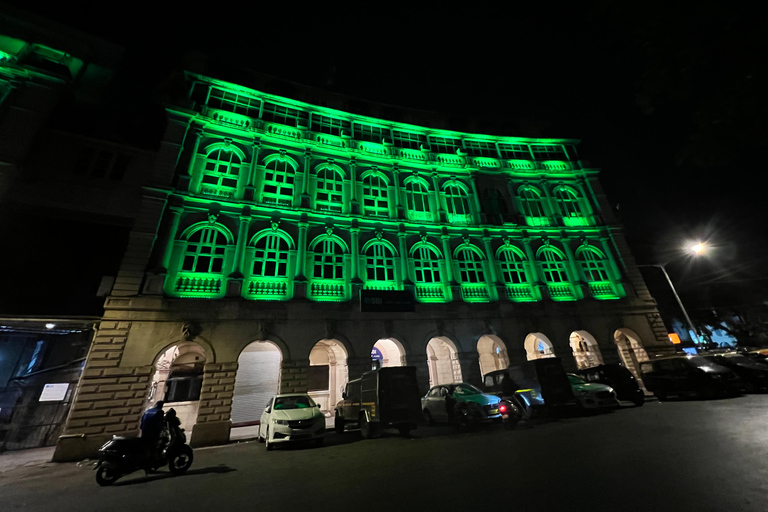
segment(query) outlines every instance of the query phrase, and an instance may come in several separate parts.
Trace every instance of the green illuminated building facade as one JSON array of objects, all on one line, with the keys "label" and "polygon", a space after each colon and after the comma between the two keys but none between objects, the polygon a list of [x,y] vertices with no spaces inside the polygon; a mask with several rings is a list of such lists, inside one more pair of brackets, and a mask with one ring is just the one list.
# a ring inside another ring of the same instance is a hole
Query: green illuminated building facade
[{"label": "green illuminated building facade", "polygon": [[[579,160],[576,140],[482,135],[438,128],[439,119],[418,123],[424,116],[415,112],[408,123],[386,120],[379,106],[350,102],[355,108],[344,108],[344,99],[312,100],[319,93],[296,88],[291,98],[197,74],[186,73],[187,96],[167,106],[168,125],[115,286],[105,304],[105,316],[93,344],[67,430],[56,454],[59,461],[90,452],[109,434],[136,430],[139,416],[125,410],[162,399],[175,403],[195,445],[227,442],[232,425],[259,419],[259,398],[240,384],[258,380],[263,372],[253,363],[272,349],[278,362],[268,392],[309,391],[330,414],[345,382],[370,367],[372,356],[386,365],[416,365],[422,387],[452,381],[480,382],[482,374],[525,359],[559,355],[567,369],[622,361],[632,370],[650,353],[669,350],[666,332],[597,181],[598,171]],[[360,312],[360,290],[410,292],[416,312]]]}]

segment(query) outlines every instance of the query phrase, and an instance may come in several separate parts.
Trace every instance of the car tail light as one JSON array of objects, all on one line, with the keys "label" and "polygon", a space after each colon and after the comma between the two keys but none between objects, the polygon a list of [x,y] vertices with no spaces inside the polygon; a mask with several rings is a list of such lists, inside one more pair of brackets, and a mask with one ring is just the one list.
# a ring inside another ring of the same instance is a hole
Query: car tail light
[{"label": "car tail light", "polygon": [[507,406],[504,404],[500,404],[499,407],[499,412],[504,413],[507,411]]}]

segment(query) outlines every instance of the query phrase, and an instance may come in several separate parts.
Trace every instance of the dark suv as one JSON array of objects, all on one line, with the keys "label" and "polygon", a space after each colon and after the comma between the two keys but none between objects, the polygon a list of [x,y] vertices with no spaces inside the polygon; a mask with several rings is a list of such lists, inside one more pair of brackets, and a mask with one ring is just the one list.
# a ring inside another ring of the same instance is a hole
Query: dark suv
[{"label": "dark suv", "polygon": [[625,401],[631,401],[637,406],[642,406],[646,397],[640,388],[635,378],[629,370],[620,364],[605,364],[590,368],[579,370],[575,372],[588,382],[605,384],[613,388],[616,393],[618,400]]},{"label": "dark suv", "polygon": [[743,383],[734,372],[707,359],[700,356],[674,356],[641,363],[640,367],[646,387],[660,400],[665,400],[669,395],[709,397],[719,396],[725,394],[740,394],[744,388]]}]

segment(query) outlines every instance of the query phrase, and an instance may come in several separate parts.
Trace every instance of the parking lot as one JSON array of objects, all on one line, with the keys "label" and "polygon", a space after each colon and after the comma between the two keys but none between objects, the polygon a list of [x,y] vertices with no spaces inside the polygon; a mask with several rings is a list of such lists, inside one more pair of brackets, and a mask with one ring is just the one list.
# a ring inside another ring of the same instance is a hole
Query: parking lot
[{"label": "parking lot", "polygon": [[88,464],[50,464],[16,469],[0,476],[0,492],[5,510],[49,510],[55,502],[57,511],[92,509],[133,510],[150,502],[184,510],[251,509],[276,510],[335,510],[352,507],[368,510],[449,510],[498,506],[506,510],[659,510],[764,511],[768,506],[768,428],[768,395],[749,395],[733,399],[652,401],[639,408],[627,407],[611,412],[554,421],[523,430],[507,431],[498,426],[471,433],[456,433],[450,426],[420,427],[407,439],[393,432],[378,439],[362,441],[356,432],[340,436],[329,431],[324,447],[294,447],[268,452],[256,441],[195,451],[196,461],[186,476],[170,478],[166,471],[146,477],[136,472],[108,488],[97,487]]}]

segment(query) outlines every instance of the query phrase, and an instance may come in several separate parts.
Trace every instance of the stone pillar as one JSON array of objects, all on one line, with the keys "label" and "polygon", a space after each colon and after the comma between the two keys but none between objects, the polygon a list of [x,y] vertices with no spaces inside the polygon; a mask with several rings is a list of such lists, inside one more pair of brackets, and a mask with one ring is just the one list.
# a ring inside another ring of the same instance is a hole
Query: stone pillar
[{"label": "stone pillar", "polygon": [[197,420],[191,434],[190,445],[196,447],[226,444],[229,440],[231,425],[231,412],[235,381],[238,366],[238,362],[228,362],[224,363],[210,363],[205,365]]},{"label": "stone pillar", "polygon": [[308,222],[303,220],[298,223],[299,230],[297,247],[296,266],[294,281],[297,282],[307,282],[305,265],[306,263],[307,236]]},{"label": "stone pillar", "polygon": [[430,379],[429,374],[429,369],[427,361],[427,356],[426,352],[415,354],[406,354],[405,363],[408,366],[412,366],[416,368],[416,375],[417,381],[421,395],[425,395],[429,388]]},{"label": "stone pillar", "polygon": [[601,237],[600,240],[602,249],[607,259],[608,265],[610,272],[612,278],[616,281],[620,281],[622,278],[621,272],[609,245],[607,237]]},{"label": "stone pillar", "polygon": [[301,360],[284,360],[281,362],[280,383],[280,393],[302,393],[307,392],[308,386],[308,377],[309,359]]},{"label": "stone pillar", "polygon": [[490,280],[494,285],[500,284],[497,273],[495,264],[496,262],[492,249],[491,242],[491,238],[486,230],[482,239],[485,252],[488,263],[488,267]]},{"label": "stone pillar", "polygon": [[542,204],[545,210],[545,214],[550,221],[550,225],[557,225],[554,218],[557,214],[557,209],[553,203],[553,199],[548,188],[548,183],[545,181],[541,181],[536,184],[541,190],[543,195],[542,200],[543,198]]},{"label": "stone pillar", "polygon": [[477,386],[482,386],[482,377],[479,364],[479,356],[476,350],[471,352],[458,352],[458,358],[461,369],[463,381],[473,384]]},{"label": "stone pillar", "polygon": [[357,284],[362,284],[362,280],[359,276],[359,258],[360,254],[359,243],[359,233],[360,229],[356,226],[350,228],[351,240],[351,253],[350,257],[351,267],[351,282]]},{"label": "stone pillar", "polygon": [[82,373],[62,436],[58,440],[52,461],[57,462],[77,461],[87,458],[98,457],[98,448],[114,435],[138,435],[140,419],[148,393],[150,380],[155,368],[151,366],[120,367],[120,362],[132,322],[103,321],[96,332]]},{"label": "stone pillar", "polygon": [[256,197],[255,190],[257,178],[257,169],[261,147],[261,143],[259,140],[255,140],[252,144],[252,154],[248,174],[245,181],[244,192],[243,199],[255,201]]},{"label": "stone pillar", "polygon": [[358,191],[357,190],[356,161],[356,157],[351,157],[349,161],[350,175],[350,199],[351,213],[356,214],[360,213],[360,205],[357,196]]},{"label": "stone pillar", "polygon": [[584,283],[581,277],[574,253],[570,246],[570,241],[572,240],[565,238],[567,239],[562,239],[562,242],[567,261],[567,266],[570,270],[572,276],[571,281],[580,287],[583,286]]},{"label": "stone pillar", "polygon": [[450,286],[455,286],[458,284],[454,278],[453,273],[452,258],[449,241],[451,237],[444,232],[440,237],[442,242],[443,256],[445,264],[445,270],[447,281]]},{"label": "stone pillar", "polygon": [[479,224],[482,223],[482,210],[478,192],[476,184],[477,176],[477,172],[472,172],[470,175],[470,182],[472,194],[470,201],[472,201],[474,211],[473,218],[475,224]]},{"label": "stone pillar", "polygon": [[239,224],[238,235],[236,243],[235,254],[233,260],[233,270],[229,277],[232,278],[243,278],[243,270],[245,250],[247,243],[248,234],[250,222],[250,208],[244,207],[241,215],[239,219]]},{"label": "stone pillar", "polygon": [[186,174],[190,184],[188,188],[189,192],[198,193],[199,191],[200,185],[202,178],[202,172],[195,173],[195,167],[201,140],[204,134],[203,130],[199,128],[194,128],[194,137],[195,137]]},{"label": "stone pillar", "polygon": [[302,185],[302,190],[300,202],[300,206],[304,208],[310,208],[309,184],[310,168],[312,155],[311,150],[307,149],[304,153],[304,167]]},{"label": "stone pillar", "polygon": [[532,285],[537,290],[540,297],[545,298],[549,297],[548,290],[544,278],[543,272],[537,261],[531,245],[531,238],[523,238],[523,244],[529,265],[529,270],[527,273],[532,279]]},{"label": "stone pillar", "polygon": [[408,256],[406,239],[407,235],[404,230],[398,231],[398,239],[400,256],[401,272],[401,281],[406,285],[413,285],[413,283],[410,279],[408,264]]},{"label": "stone pillar", "polygon": [[173,251],[174,243],[175,242],[181,217],[184,210],[183,207],[171,206],[168,209],[171,215],[170,223],[168,233],[165,242],[165,248],[162,261],[162,267],[166,272],[169,268]]},{"label": "stone pillar", "polygon": [[439,222],[446,222],[447,217],[441,201],[440,202],[439,176],[437,172],[433,169],[432,175],[434,196],[435,206],[435,210],[437,214],[437,218]]},{"label": "stone pillar", "polygon": [[399,172],[399,167],[397,163],[394,163],[392,169],[394,184],[393,182],[394,198],[395,200],[394,205],[397,219],[405,219],[405,209],[401,202],[401,192]]}]

